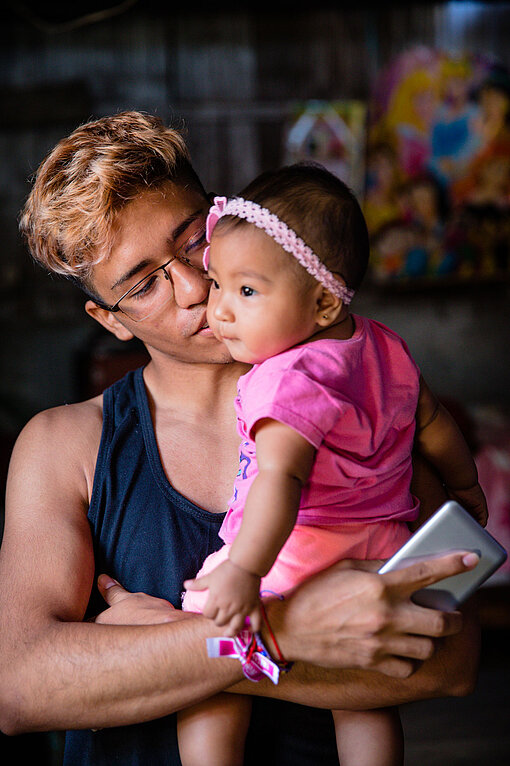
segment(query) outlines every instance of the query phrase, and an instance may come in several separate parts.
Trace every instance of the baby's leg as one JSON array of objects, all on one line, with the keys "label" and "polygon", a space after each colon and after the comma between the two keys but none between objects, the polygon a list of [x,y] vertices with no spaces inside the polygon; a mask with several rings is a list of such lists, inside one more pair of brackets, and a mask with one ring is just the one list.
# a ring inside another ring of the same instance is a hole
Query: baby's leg
[{"label": "baby's leg", "polygon": [[397,707],[363,711],[333,711],[338,751],[341,766],[402,766],[404,752],[403,733]]},{"label": "baby's leg", "polygon": [[244,749],[251,713],[251,698],[240,695],[223,693],[213,697],[178,713],[178,737],[180,754],[183,766],[242,766],[244,759]]}]

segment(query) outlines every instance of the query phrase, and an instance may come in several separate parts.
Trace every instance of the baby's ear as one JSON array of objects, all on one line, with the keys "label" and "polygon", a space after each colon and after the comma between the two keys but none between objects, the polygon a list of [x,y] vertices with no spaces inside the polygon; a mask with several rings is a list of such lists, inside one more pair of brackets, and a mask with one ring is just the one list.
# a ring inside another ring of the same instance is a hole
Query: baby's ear
[{"label": "baby's ear", "polygon": [[343,301],[332,293],[327,288],[323,287],[317,301],[316,322],[320,327],[328,327],[338,319],[343,307]]}]

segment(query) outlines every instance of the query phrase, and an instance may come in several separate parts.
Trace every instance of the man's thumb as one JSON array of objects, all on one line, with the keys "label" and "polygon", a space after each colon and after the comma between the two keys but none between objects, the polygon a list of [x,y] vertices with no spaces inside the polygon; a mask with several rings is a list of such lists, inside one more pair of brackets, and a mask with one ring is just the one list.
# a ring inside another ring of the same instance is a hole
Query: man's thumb
[{"label": "man's thumb", "polygon": [[126,591],[117,581],[108,575],[102,573],[98,578],[98,588],[102,596],[109,606],[113,605],[117,601],[125,595]]}]

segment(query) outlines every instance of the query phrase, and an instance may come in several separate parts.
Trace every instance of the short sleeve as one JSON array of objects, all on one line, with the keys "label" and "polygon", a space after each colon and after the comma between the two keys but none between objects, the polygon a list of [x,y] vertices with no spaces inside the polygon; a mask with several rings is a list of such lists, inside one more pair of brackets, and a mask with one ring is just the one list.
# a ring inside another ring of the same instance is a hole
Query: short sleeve
[{"label": "short sleeve", "polygon": [[311,372],[300,369],[264,370],[267,361],[251,374],[245,385],[240,391],[243,415],[248,436],[253,439],[253,430],[256,423],[265,418],[270,418],[287,425],[301,435],[316,448],[320,446],[328,432],[332,429],[342,414],[342,407],[338,397],[338,393],[333,391]]}]

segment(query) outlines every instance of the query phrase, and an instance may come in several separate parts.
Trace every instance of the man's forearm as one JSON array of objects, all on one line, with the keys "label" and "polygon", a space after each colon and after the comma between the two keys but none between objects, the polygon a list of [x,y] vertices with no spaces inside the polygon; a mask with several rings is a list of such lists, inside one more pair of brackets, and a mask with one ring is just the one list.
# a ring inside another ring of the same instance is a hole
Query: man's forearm
[{"label": "man's forearm", "polygon": [[98,625],[86,623],[54,623],[33,637],[4,649],[0,667],[0,727],[9,734],[31,731],[76,728],[97,728],[135,723],[159,717],[199,701],[239,681],[242,677],[240,663],[229,660],[210,660],[206,655],[206,637],[211,635],[211,621],[194,615],[170,624],[141,626]]},{"label": "man's forearm", "polygon": [[[116,618],[113,624],[94,624],[33,618],[31,624],[22,621],[22,609],[15,616],[12,609],[0,610],[2,625],[0,653],[0,726],[7,733],[66,728],[96,728],[128,724],[156,718],[206,698],[243,680],[241,666],[236,660],[207,658],[205,638],[219,633],[212,622],[200,616],[175,613],[169,625],[166,616],[143,625],[125,624],[134,621]],[[457,634],[461,626],[460,615],[442,613],[416,606],[409,600],[409,594],[435,581],[471,568],[477,559],[471,555],[453,554],[381,576],[336,565],[303,583],[284,602],[274,601],[266,606],[284,655],[290,660],[307,662],[326,668],[359,668],[378,671],[395,678],[408,678],[416,661],[431,657],[433,638]],[[366,687],[359,685],[356,675],[322,676],[323,671],[300,670],[298,664],[286,681],[271,691],[277,696],[286,696],[285,683],[289,686],[289,698],[324,707],[367,708],[456,691],[436,679],[434,692],[426,677],[421,690],[381,678]],[[121,591],[121,616],[126,614],[124,603],[137,598],[117,585],[107,592]],[[306,701],[298,698],[302,672],[308,681]],[[344,689],[343,696],[327,698],[325,692],[339,686]],[[263,685],[252,684],[251,693],[268,694]],[[394,689],[385,698],[384,688]]]},{"label": "man's forearm", "polygon": [[479,629],[475,617],[467,610],[462,633],[441,639],[433,656],[419,666],[415,673],[407,678],[393,678],[381,673],[361,670],[334,670],[301,663],[296,663],[289,674],[282,676],[278,687],[264,681],[258,684],[243,682],[233,687],[228,691],[274,697],[301,704],[328,709],[362,710],[397,705],[418,700],[446,696],[462,696],[472,692],[476,679],[479,654]]}]

